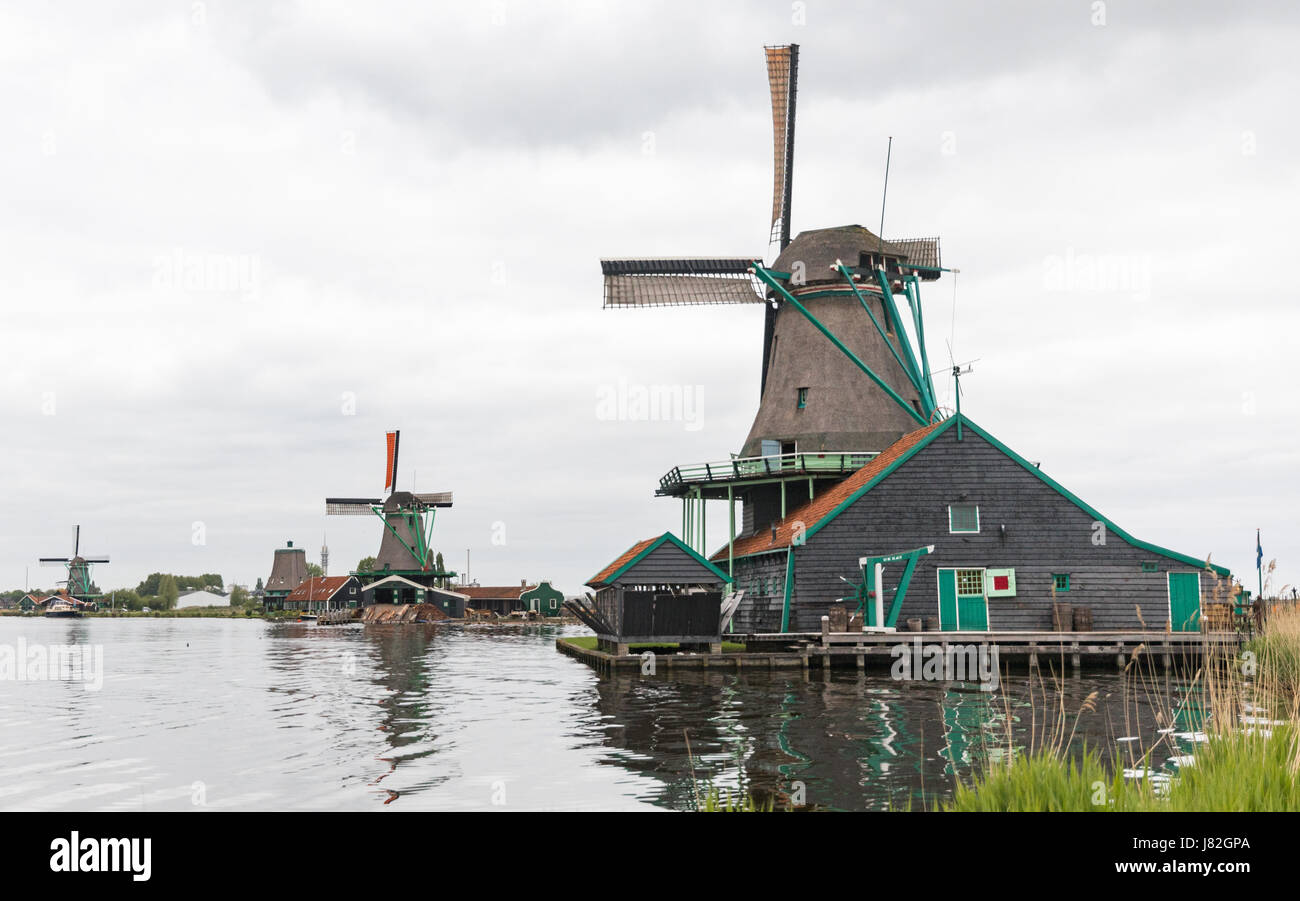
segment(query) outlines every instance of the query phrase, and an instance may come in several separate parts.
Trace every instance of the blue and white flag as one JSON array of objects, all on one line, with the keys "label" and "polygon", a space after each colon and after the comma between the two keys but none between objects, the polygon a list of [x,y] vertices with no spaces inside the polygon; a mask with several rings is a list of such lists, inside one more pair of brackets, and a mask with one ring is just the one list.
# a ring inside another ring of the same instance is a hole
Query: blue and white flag
[{"label": "blue and white flag", "polygon": [[1257,561],[1256,565],[1258,570],[1262,565],[1262,556],[1263,558],[1262,546],[1260,542],[1260,533],[1258,528],[1257,531]]}]

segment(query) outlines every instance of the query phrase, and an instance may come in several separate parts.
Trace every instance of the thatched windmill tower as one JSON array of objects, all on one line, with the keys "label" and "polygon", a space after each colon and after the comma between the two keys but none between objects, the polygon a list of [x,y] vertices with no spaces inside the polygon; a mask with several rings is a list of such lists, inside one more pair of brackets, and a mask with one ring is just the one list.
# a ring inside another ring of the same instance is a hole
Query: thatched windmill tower
[{"label": "thatched windmill tower", "polygon": [[287,541],[286,547],[275,549],[272,570],[264,585],[263,606],[268,610],[282,609],[285,598],[307,579],[307,567],[306,550],[301,547],[295,547],[293,541]]},{"label": "thatched windmill tower", "polygon": [[760,406],[739,454],[721,462],[674,468],[662,479],[658,493],[683,499],[683,538],[703,552],[705,500],[744,501],[744,534],[752,533],[785,514],[787,489],[798,488],[802,500],[845,477],[904,434],[943,417],[938,408],[926,354],[919,284],[937,279],[942,271],[938,238],[886,239],[859,225],[807,230],[790,239],[798,45],[765,47],[774,124],[774,176],[770,239],[778,251],[774,263],[765,266],[761,256],[602,259],[605,308],[714,304],[763,304],[765,309]]}]

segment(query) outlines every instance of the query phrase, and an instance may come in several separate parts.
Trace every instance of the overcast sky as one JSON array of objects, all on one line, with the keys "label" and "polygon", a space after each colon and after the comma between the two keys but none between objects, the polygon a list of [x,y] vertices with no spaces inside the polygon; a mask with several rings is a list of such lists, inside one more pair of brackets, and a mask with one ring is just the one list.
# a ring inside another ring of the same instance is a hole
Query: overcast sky
[{"label": "overcast sky", "polygon": [[[83,551],[113,555],[94,575],[101,587],[132,587],[150,571],[215,572],[245,584],[269,574],[273,550],[291,538],[315,559],[327,531],[334,574],[379,549],[376,521],[324,516],[324,496],[381,493],[384,430],[402,429],[402,487],[455,491],[456,507],[438,514],[434,546],[484,584],[549,578],[568,593],[634,541],[681,525],[678,503],[652,496],[658,478],[674,464],[721,459],[740,449],[758,404],[761,307],[601,311],[600,256],[765,254],[771,198],[771,124],[762,44],[801,43],[793,229],[860,223],[877,230],[886,139],[894,136],[886,235],[942,235],[945,263],[962,270],[924,288],[931,361],[975,359],[963,411],[1136,536],[1233,567],[1253,589],[1255,528],[1282,584],[1300,581],[1300,407],[1295,388],[1300,316],[1295,279],[1300,16],[1283,3],[725,3],[207,3],[7,3],[0,12],[4,140],[0,142],[0,291],[4,322],[0,372],[5,498],[0,510],[0,586],[48,586],[61,573],[36,567],[37,556],[70,553],[72,525],[82,524]],[[688,389],[699,404],[671,421],[609,420],[597,407],[603,393],[654,385]],[[711,538],[724,541],[725,509],[711,510]]]}]

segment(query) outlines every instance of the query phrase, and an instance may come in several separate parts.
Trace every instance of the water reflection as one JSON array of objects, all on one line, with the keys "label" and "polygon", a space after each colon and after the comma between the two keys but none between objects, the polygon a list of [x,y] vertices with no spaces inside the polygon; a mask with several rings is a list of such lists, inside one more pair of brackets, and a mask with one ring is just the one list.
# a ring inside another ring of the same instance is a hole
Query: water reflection
[{"label": "water reflection", "polygon": [[[1027,677],[1010,680],[994,693],[966,683],[898,683],[883,672],[833,672],[828,675],[674,673],[672,677],[609,677],[600,682],[598,707],[610,727],[606,731],[610,765],[632,768],[661,780],[664,788],[657,802],[678,809],[692,808],[696,786],[737,790],[744,785],[758,797],[787,804],[802,784],[807,805],[838,809],[920,809],[934,806],[988,762],[1053,740],[1053,730],[1043,721],[1056,715],[1042,704],[1042,687]],[[1182,705],[1178,723],[1193,722],[1197,712],[1186,704],[1187,685],[1174,680],[1135,699],[1114,672],[1066,678],[1050,689],[1063,692],[1064,732],[1055,738],[1077,750],[1087,744],[1109,757],[1150,745],[1159,726],[1154,710]],[[1115,740],[1126,734],[1117,724],[1140,732],[1144,741],[1126,750]],[[694,760],[685,753],[688,735]]]},{"label": "water reflection", "polygon": [[[962,683],[894,683],[885,672],[677,672],[655,676],[603,676],[553,649],[559,630],[551,626],[473,628],[436,624],[337,628],[238,620],[124,619],[48,620],[0,617],[0,644],[17,640],[104,645],[104,689],[87,693],[74,683],[0,683],[0,807],[19,809],[509,809],[691,809],[701,789],[746,790],[782,804],[801,793],[809,806],[842,810],[931,807],[988,760],[1043,741],[1042,685],[1019,673],[991,694]],[[1187,733],[1197,728],[1196,696],[1170,676],[1127,687],[1113,671],[1060,679],[1074,746],[1087,741],[1108,754],[1128,755],[1163,728]],[[1156,720],[1156,709],[1179,709],[1173,720]],[[1073,725],[1073,713],[1090,704],[1096,708]],[[1140,735],[1140,744],[1114,741]]]}]

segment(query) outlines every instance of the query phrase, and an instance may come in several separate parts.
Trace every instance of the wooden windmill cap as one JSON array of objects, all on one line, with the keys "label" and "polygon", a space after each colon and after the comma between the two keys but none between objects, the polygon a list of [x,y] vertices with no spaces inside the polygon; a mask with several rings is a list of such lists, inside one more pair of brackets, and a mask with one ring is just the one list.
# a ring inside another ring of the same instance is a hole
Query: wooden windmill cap
[{"label": "wooden windmill cap", "polygon": [[[900,242],[882,241],[880,237],[865,227],[855,224],[829,228],[801,231],[774,262],[773,268],[782,272],[792,272],[797,264],[801,264],[806,283],[835,282],[843,284],[843,276],[832,269],[838,261],[851,268],[867,265],[868,257],[876,258],[880,255],[903,262],[918,254],[917,242]],[[928,260],[910,260],[919,265],[938,265]]]}]

